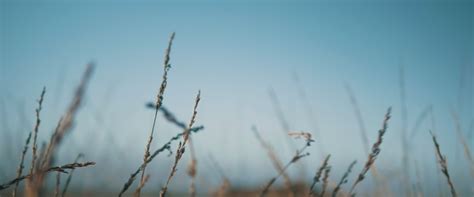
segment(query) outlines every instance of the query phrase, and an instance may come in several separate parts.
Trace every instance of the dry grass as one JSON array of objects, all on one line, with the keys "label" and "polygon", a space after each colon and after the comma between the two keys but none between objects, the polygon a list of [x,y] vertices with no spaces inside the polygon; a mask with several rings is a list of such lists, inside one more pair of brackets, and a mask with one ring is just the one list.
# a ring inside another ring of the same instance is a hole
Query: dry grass
[{"label": "dry grass", "polygon": [[352,169],[355,165],[357,161],[355,159],[349,166],[345,173],[343,175],[341,179],[338,183],[336,187],[335,186],[334,190],[332,194],[332,197],[336,197],[338,192],[340,191],[342,185],[348,182],[348,177],[352,170]]},{"label": "dry grass", "polygon": [[191,119],[187,128],[184,132],[183,138],[183,142],[180,142],[177,149],[175,158],[174,163],[171,169],[170,173],[164,186],[160,192],[160,197],[162,197],[166,196],[167,191],[169,183],[170,183],[177,170],[177,166],[185,151],[185,147],[190,138],[190,134],[191,134],[190,130],[195,122],[196,117],[197,113],[197,108],[199,104],[201,98],[200,95],[200,91],[199,91],[196,97],[193,112]]},{"label": "dry grass", "polygon": [[355,195],[354,191],[356,187],[365,177],[365,175],[369,170],[374,163],[381,150],[380,147],[383,141],[383,136],[386,132],[388,127],[388,122],[391,116],[391,108],[388,108],[387,112],[384,119],[382,127],[379,131],[377,141],[373,144],[371,153],[368,157],[363,169],[359,174],[356,180],[353,184],[349,192],[351,195]]},{"label": "dry grass", "polygon": [[[24,148],[21,155],[21,158],[19,166],[17,170],[17,178],[21,177],[23,171],[24,165],[24,159],[27,152],[29,143],[31,138],[32,133],[30,132],[28,135],[27,139],[26,139]],[[19,184],[19,182],[18,181],[15,185],[12,195],[14,197],[15,197],[17,192],[17,188]]]},{"label": "dry grass", "polygon": [[140,196],[141,190],[145,183],[145,175],[147,164],[147,160],[149,159],[150,155],[150,147],[153,140],[153,136],[154,134],[157,116],[159,109],[161,106],[163,102],[164,94],[167,84],[167,76],[168,72],[171,67],[170,62],[169,64],[170,59],[171,45],[172,47],[173,40],[175,36],[175,33],[173,32],[170,37],[169,41],[168,46],[165,52],[165,56],[164,60],[163,69],[162,81],[157,95],[157,99],[155,105],[155,112],[152,126],[150,134],[147,142],[143,159],[143,166],[140,183],[135,192],[135,196]]},{"label": "dry grass", "polygon": [[[60,196],[65,197],[67,191],[70,183],[72,181],[72,177],[75,169],[72,169],[70,173],[69,172],[68,177],[65,183],[65,185],[62,191],[62,195]],[[84,157],[84,154],[80,153],[76,158],[74,162],[75,163],[77,163],[79,160],[80,159]]]},{"label": "dry grass", "polygon": [[330,153],[329,156],[328,154],[322,164],[316,172],[316,173],[314,177],[311,185],[309,189],[308,196],[313,196],[314,192],[315,186],[320,180],[324,170],[328,167],[328,162],[331,156]]},{"label": "dry grass", "polygon": [[457,114],[453,111],[452,110],[451,114],[453,118],[455,125],[456,129],[455,129],[458,139],[462,145],[464,154],[469,163],[470,168],[471,176],[474,177],[474,160],[472,156],[468,142],[467,142],[462,130],[460,120]]},{"label": "dry grass", "polygon": [[[243,191],[231,187],[230,178],[226,176],[222,168],[212,156],[210,160],[213,164],[212,170],[220,173],[221,185],[213,190],[213,196],[247,196],[251,195],[266,196],[333,196],[355,196],[357,188],[365,178],[370,170],[375,182],[375,193],[372,191],[358,192],[362,195],[373,196],[390,196],[383,184],[387,181],[382,179],[383,175],[378,176],[375,166],[375,162],[381,151],[381,145],[391,117],[391,108],[387,109],[382,126],[378,133],[377,141],[370,147],[367,133],[360,108],[351,87],[346,84],[346,89],[349,95],[358,124],[364,152],[367,156],[366,162],[347,193],[341,188],[347,181],[357,161],[352,161],[338,183],[331,183],[330,174],[333,169],[329,164],[330,154],[326,156],[317,170],[310,185],[295,179],[293,185],[289,173],[289,166],[302,165],[301,158],[309,156],[308,148],[314,140],[309,132],[290,131],[290,124],[273,88],[269,93],[272,104],[290,150],[295,150],[295,153],[285,165],[280,161],[278,153],[273,148],[259,133],[254,125],[252,129],[258,141],[267,154],[278,173],[268,181],[261,190]],[[56,166],[57,152],[66,135],[71,132],[78,112],[83,101],[85,92],[94,69],[94,64],[88,64],[79,84],[74,93],[72,101],[58,123],[48,143],[44,142],[38,150],[38,139],[41,123],[40,114],[45,94],[46,88],[41,92],[35,114],[36,119],[33,130],[28,134],[21,152],[19,164],[14,179],[0,185],[0,191],[12,187],[12,196],[17,196],[21,181],[26,181],[24,195],[30,197],[43,196],[50,194],[57,196],[66,196],[75,169],[95,165],[95,162],[79,162],[83,155],[79,154],[73,163],[60,166]],[[180,121],[173,113],[163,106],[163,102],[168,80],[168,73],[171,67],[170,62],[170,54],[175,34],[171,33],[164,57],[162,80],[154,102],[146,105],[155,110],[152,126],[146,141],[142,162],[128,178],[118,195],[122,196],[132,185],[136,179],[141,177],[133,194],[139,197],[152,176],[146,171],[150,164],[160,153],[169,151],[172,156],[172,142],[179,141],[168,175],[153,175],[153,179],[167,180],[159,192],[160,197],[168,196],[168,188],[177,175],[179,165],[183,158],[186,149],[190,149],[190,158],[186,172],[190,179],[189,196],[193,197],[198,196],[197,179],[197,157],[192,136],[204,128],[203,126],[194,126],[201,97],[200,90],[195,99],[192,115],[188,123]],[[403,182],[400,194],[422,197],[429,194],[423,192],[421,174],[416,161],[410,158],[411,147],[415,135],[429,114],[432,119],[432,129],[435,130],[433,109],[431,105],[425,108],[415,120],[412,129],[408,131],[408,118],[403,67],[400,71],[401,129],[402,160],[401,175]],[[165,120],[183,130],[153,152],[156,123],[159,111],[163,113]],[[474,177],[474,162],[471,154],[468,140],[472,135],[466,138],[463,133],[460,119],[454,111],[452,114],[458,139],[463,146],[465,156],[470,164],[472,177]],[[446,178],[452,196],[457,196],[452,179],[449,173],[446,158],[441,152],[440,147],[435,135],[431,133],[440,170]],[[310,103],[302,87],[298,86],[299,95],[306,106],[307,117],[311,120],[315,119]],[[54,190],[48,191],[43,191],[46,186],[47,176],[51,173],[55,174]],[[31,141],[32,157],[28,172],[24,176],[25,163]],[[305,142],[304,146],[298,149],[288,136],[296,138],[302,138]],[[415,183],[410,183],[410,176],[413,176],[409,168],[411,162],[414,162],[416,179]],[[271,188],[280,177],[283,177],[284,187],[280,188]],[[61,193],[61,176],[66,172],[69,176],[62,181],[64,185]],[[315,122],[315,132],[320,136],[319,129]],[[320,142],[319,150],[322,156],[324,151]],[[320,188],[315,186],[321,182]]]},{"label": "dry grass", "polygon": [[[345,88],[349,96],[351,104],[359,126],[359,128],[361,139],[363,143],[364,152],[366,156],[370,156],[370,150],[369,139],[367,133],[365,124],[364,119],[361,112],[358,101],[351,87],[348,83],[345,83]],[[389,193],[388,191],[385,178],[380,174],[379,174],[377,170],[377,167],[374,163],[370,169],[373,178],[375,181],[376,193],[380,192],[387,195]]]},{"label": "dry grass", "polygon": [[324,169],[324,173],[322,181],[323,182],[322,189],[320,196],[325,196],[326,191],[328,187],[329,181],[329,174],[331,170],[331,166],[329,165]]},{"label": "dry grass", "polygon": [[[268,191],[273,184],[288,168],[291,164],[295,163],[302,158],[309,155],[309,153],[304,150],[308,147],[309,147],[314,140],[311,138],[311,134],[307,133],[299,133],[301,134],[296,136],[299,137],[305,138],[305,143],[303,147],[297,150],[295,154],[289,162],[284,166],[282,171],[281,171],[267,183],[262,191],[259,196],[261,197],[265,196],[268,192]],[[294,134],[291,133],[289,134],[294,136]]]},{"label": "dry grass", "polygon": [[[180,139],[183,135],[184,136],[187,131],[182,131],[184,132],[179,133],[166,142],[166,143],[159,148],[153,152],[145,163],[148,164],[157,156],[161,153],[165,151],[170,151],[171,149],[171,143],[175,141]],[[142,164],[133,172],[125,183],[120,191],[119,196],[122,196],[129,188],[133,183],[135,180],[137,175],[141,172],[143,164]],[[205,127],[193,127],[193,128],[189,130],[189,132],[196,133],[203,129]]]},{"label": "dry grass", "polygon": [[[49,167],[49,168],[42,171],[41,173],[45,174],[50,172],[54,172],[67,173],[66,169],[67,170],[70,170],[78,168],[86,167],[88,166],[95,165],[95,162],[85,162],[83,163],[73,163],[60,166]],[[34,174],[27,174],[29,175],[24,175],[20,177],[14,179],[8,182],[1,185],[0,186],[0,190],[6,189],[15,184],[24,180],[32,177],[36,175]],[[35,172],[38,173],[40,172]]]},{"label": "dry grass", "polygon": [[40,112],[42,108],[42,104],[46,90],[45,86],[42,91],[41,95],[38,102],[38,108],[35,110],[36,114],[36,122],[33,133],[34,138],[33,136],[32,154],[32,158],[30,170],[30,174],[33,174],[34,170],[36,166],[37,152],[37,139],[39,128],[41,122],[40,117]]},{"label": "dry grass", "polygon": [[292,184],[290,179],[288,175],[284,170],[283,164],[282,164],[277,155],[274,151],[272,146],[266,142],[264,140],[260,134],[259,133],[256,126],[252,126],[252,130],[260,144],[265,150],[266,151],[268,156],[272,162],[273,166],[277,171],[277,172],[282,174],[285,186],[288,191],[288,196],[294,196],[294,192],[292,190]]},{"label": "dry grass", "polygon": [[[93,65],[89,64],[76,91],[72,101],[63,117],[59,122],[47,146],[43,145],[40,153],[38,156],[37,143],[38,133],[41,121],[40,118],[40,113],[46,90],[44,87],[38,101],[38,108],[35,110],[36,114],[36,122],[33,131],[30,132],[25,144],[22,154],[21,159],[16,178],[0,186],[0,190],[6,189],[12,185],[15,185],[12,195],[16,196],[17,189],[19,182],[20,182],[26,179],[25,196],[31,197],[42,196],[42,191],[43,183],[48,173],[54,171],[61,173],[67,173],[67,170],[71,170],[76,168],[89,166],[95,164],[94,162],[78,163],[77,162],[60,166],[52,167],[54,159],[54,155],[65,134],[70,131],[76,114],[81,104],[87,83],[89,80],[93,70]],[[32,152],[32,157],[29,174],[22,176],[23,165],[29,142],[33,135]],[[59,195],[59,177],[57,177],[58,182],[56,195]]]},{"label": "dry grass", "polygon": [[439,164],[441,168],[441,172],[443,173],[447,180],[447,182],[450,188],[451,194],[454,197],[458,196],[457,195],[457,193],[455,189],[449,173],[447,163],[446,157],[441,153],[440,147],[435,135],[431,132],[430,131],[435,148],[435,149]]},{"label": "dry grass", "polygon": [[68,108],[66,112],[59,122],[57,127],[51,137],[50,141],[46,147],[42,152],[39,158],[39,165],[35,165],[32,175],[27,181],[26,194],[28,196],[34,197],[39,196],[42,188],[46,173],[45,169],[48,169],[54,161],[54,155],[57,150],[56,149],[62,141],[66,133],[67,133],[71,130],[75,117],[82,102],[85,92],[87,84],[92,74],[94,68],[94,64],[88,64],[85,71],[83,75],[80,83],[75,92],[73,99]]},{"label": "dry grass", "polygon": [[209,158],[213,166],[213,169],[219,173],[221,177],[222,181],[222,182],[217,191],[214,192],[213,196],[219,197],[223,197],[228,195],[228,191],[231,187],[231,184],[228,177],[225,175],[224,171],[220,165],[218,163],[215,158],[211,155],[209,155]]}]

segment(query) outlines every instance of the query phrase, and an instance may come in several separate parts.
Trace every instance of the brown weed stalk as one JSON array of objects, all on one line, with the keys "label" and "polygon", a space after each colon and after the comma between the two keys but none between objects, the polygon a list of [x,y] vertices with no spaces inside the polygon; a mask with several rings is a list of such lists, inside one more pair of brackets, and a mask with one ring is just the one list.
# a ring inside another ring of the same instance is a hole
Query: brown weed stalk
[{"label": "brown weed stalk", "polygon": [[[163,69],[162,81],[157,95],[157,99],[155,105],[156,106],[155,111],[153,122],[150,134],[145,149],[145,151],[143,159],[143,168],[141,176],[140,185],[144,185],[146,168],[147,166],[147,162],[145,162],[149,159],[150,155],[150,147],[153,140],[153,137],[155,129],[156,122],[158,111],[162,104],[163,100],[164,93],[167,85],[167,76],[168,72],[171,67],[170,62],[169,64],[171,48],[175,34],[174,32],[173,32],[170,37],[168,44],[168,46],[165,52],[165,56],[164,60]],[[135,192],[135,196],[140,196],[141,191],[141,187],[137,187],[136,191]]]},{"label": "brown weed stalk", "polygon": [[450,175],[448,171],[447,161],[445,156],[443,155],[442,155],[439,144],[437,141],[436,136],[430,131],[435,148],[436,153],[441,169],[441,171],[445,176],[447,180],[447,182],[450,188],[451,194],[454,197],[458,196],[457,195],[457,193],[452,182]]},{"label": "brown weed stalk", "polygon": [[372,148],[372,152],[369,155],[367,161],[364,166],[364,167],[353,184],[350,190],[349,194],[354,195],[354,190],[358,184],[359,183],[363,180],[364,180],[366,174],[374,163],[381,150],[380,146],[383,141],[383,136],[386,132],[388,127],[388,122],[391,116],[390,117],[391,111],[391,107],[389,107],[385,115],[385,116],[382,127],[378,132],[378,136],[377,141],[373,144]]}]

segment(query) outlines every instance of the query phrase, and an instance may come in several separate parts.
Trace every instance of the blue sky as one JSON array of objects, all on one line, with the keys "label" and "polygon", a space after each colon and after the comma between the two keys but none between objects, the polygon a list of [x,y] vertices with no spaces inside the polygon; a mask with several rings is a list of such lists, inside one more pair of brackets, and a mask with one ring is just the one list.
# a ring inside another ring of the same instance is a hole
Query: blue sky
[{"label": "blue sky", "polygon": [[[305,108],[312,107],[321,135],[316,141],[332,154],[337,177],[354,158],[359,160],[358,170],[364,158],[357,123],[344,84],[350,84],[359,102],[371,143],[374,139],[388,105],[393,107],[393,117],[378,161],[387,174],[396,173],[399,167],[401,118],[399,78],[400,66],[404,67],[408,110],[408,123],[411,128],[417,116],[426,106],[433,105],[437,129],[442,147],[452,162],[455,179],[462,183],[469,179],[464,176],[467,166],[456,137],[450,111],[454,110],[460,113],[464,133],[468,135],[473,119],[473,83],[474,5],[470,1],[401,3],[385,2],[286,2],[270,3],[266,1],[218,3],[214,2],[190,3],[121,2],[113,3],[108,1],[92,2],[63,1],[58,2],[24,2],[2,1],[0,11],[0,103],[7,115],[2,114],[2,134],[7,135],[6,127],[17,130],[13,141],[20,143],[33,125],[35,102],[43,86],[48,87],[43,114],[42,139],[46,140],[65,108],[87,62],[94,61],[97,67],[74,131],[66,141],[67,147],[63,147],[61,160],[67,161],[76,157],[69,152],[85,152],[92,161],[116,150],[125,164],[116,167],[127,173],[110,175],[118,185],[140,161],[153,115],[143,104],[155,98],[161,78],[163,54],[170,32],[177,32],[171,55],[171,69],[164,104],[183,120],[189,119],[197,90],[202,90],[202,103],[199,108],[198,123],[206,126],[206,130],[195,136],[198,155],[205,159],[210,152],[228,169],[237,184],[251,185],[268,179],[275,172],[249,129],[255,123],[267,139],[281,155],[282,160],[288,160],[293,152],[281,145],[285,141],[268,95],[269,88],[274,88],[292,130],[314,131],[315,120],[309,120]],[[424,168],[426,179],[435,170],[432,146],[428,133],[432,123],[425,121],[414,139],[416,143],[413,153]],[[159,119],[156,147],[179,130]],[[305,164],[311,175],[320,161],[317,145],[311,147],[312,157],[306,159]],[[254,180],[245,183],[242,172],[260,172]],[[298,88],[304,88],[311,106],[307,106],[298,95]],[[168,165],[155,168],[157,174],[168,172]],[[204,160],[201,165],[203,174],[209,167]],[[302,85],[296,85],[294,78],[295,72]],[[169,164],[171,158],[162,157],[163,163]],[[219,181],[209,177],[211,185]],[[292,170],[292,175],[298,175],[298,170]]]}]

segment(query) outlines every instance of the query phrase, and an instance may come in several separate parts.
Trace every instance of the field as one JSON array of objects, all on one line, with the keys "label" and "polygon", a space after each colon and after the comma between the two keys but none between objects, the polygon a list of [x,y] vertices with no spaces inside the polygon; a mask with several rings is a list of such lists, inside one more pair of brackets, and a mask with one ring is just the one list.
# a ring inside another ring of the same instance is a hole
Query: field
[{"label": "field", "polygon": [[[0,196],[161,196],[285,196],[289,197],[304,196],[336,197],[355,196],[405,196],[409,197],[438,196],[474,196],[474,159],[472,153],[474,130],[473,107],[474,70],[472,54],[466,56],[465,66],[411,67],[404,63],[360,69],[356,65],[332,68],[321,66],[311,66],[315,60],[310,52],[287,52],[300,41],[283,42],[276,46],[275,55],[251,49],[244,58],[230,51],[218,58],[216,54],[201,55],[208,50],[196,51],[199,55],[184,57],[180,53],[192,54],[194,47],[186,51],[187,42],[180,42],[180,31],[173,32],[158,42],[164,55],[148,66],[120,67],[106,66],[102,71],[100,59],[73,68],[73,72],[58,71],[29,67],[31,72],[4,64],[18,61],[13,51],[13,34],[6,33],[2,38],[8,47],[2,47],[2,85],[0,103]],[[260,61],[270,65],[286,58],[290,62],[311,64],[304,67],[274,67],[256,66],[251,61]],[[217,65],[226,61],[250,64],[239,67],[205,67],[207,63]],[[429,65],[439,59],[448,61],[457,56],[437,57],[433,51],[428,61],[416,60]],[[472,35],[456,49],[472,52]],[[21,73],[31,73],[28,88],[14,81],[26,78]],[[179,67],[195,61],[203,67]],[[15,27],[7,22],[18,19],[4,17],[5,27]],[[113,60],[126,61],[127,56],[113,55]],[[211,39],[231,39],[215,33]],[[189,42],[192,34],[187,32],[184,40]],[[137,60],[147,55],[136,52]],[[219,16],[227,16],[218,7]],[[341,74],[345,80],[333,79]],[[264,34],[262,43],[271,36]],[[222,45],[217,41],[208,47]],[[334,65],[346,63],[333,60]],[[337,54],[349,53],[341,49]],[[263,9],[251,7],[243,10]],[[276,60],[266,62],[266,57]],[[40,87],[32,92],[24,91]],[[238,20],[244,20],[245,13]],[[63,95],[62,91],[73,94]]]}]

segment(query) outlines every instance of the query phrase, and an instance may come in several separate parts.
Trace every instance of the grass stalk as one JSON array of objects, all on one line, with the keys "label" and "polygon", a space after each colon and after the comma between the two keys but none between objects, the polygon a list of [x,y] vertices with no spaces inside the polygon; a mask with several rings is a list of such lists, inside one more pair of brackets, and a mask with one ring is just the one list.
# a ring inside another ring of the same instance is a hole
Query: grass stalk
[{"label": "grass stalk", "polygon": [[364,180],[366,174],[374,163],[381,150],[380,147],[383,141],[383,136],[386,132],[388,127],[388,122],[391,116],[391,107],[389,107],[385,115],[385,116],[382,127],[378,132],[378,136],[377,141],[373,144],[372,149],[372,151],[368,157],[363,169],[362,170],[359,174],[356,180],[353,184],[348,194],[355,195],[354,191],[357,185],[363,180]]},{"label": "grass stalk", "polygon": [[157,99],[155,105],[156,106],[155,111],[152,127],[150,133],[147,144],[146,143],[145,151],[143,159],[143,168],[141,176],[140,183],[135,192],[135,196],[136,196],[140,197],[141,189],[140,185],[144,185],[146,168],[147,166],[147,162],[145,162],[149,159],[150,155],[150,149],[154,134],[157,116],[159,109],[161,106],[163,102],[164,94],[167,84],[167,76],[168,72],[171,67],[170,62],[169,64],[171,48],[175,34],[174,32],[173,32],[170,37],[168,44],[168,46],[165,52],[165,56],[164,60],[163,69],[162,81],[157,95]]},{"label": "grass stalk", "polygon": [[455,189],[454,185],[451,179],[448,169],[447,160],[445,156],[441,153],[440,146],[437,140],[435,135],[431,132],[430,131],[435,148],[436,153],[438,160],[438,162],[441,168],[441,171],[444,175],[445,176],[451,192],[451,194],[453,197],[457,197],[457,193]]}]

